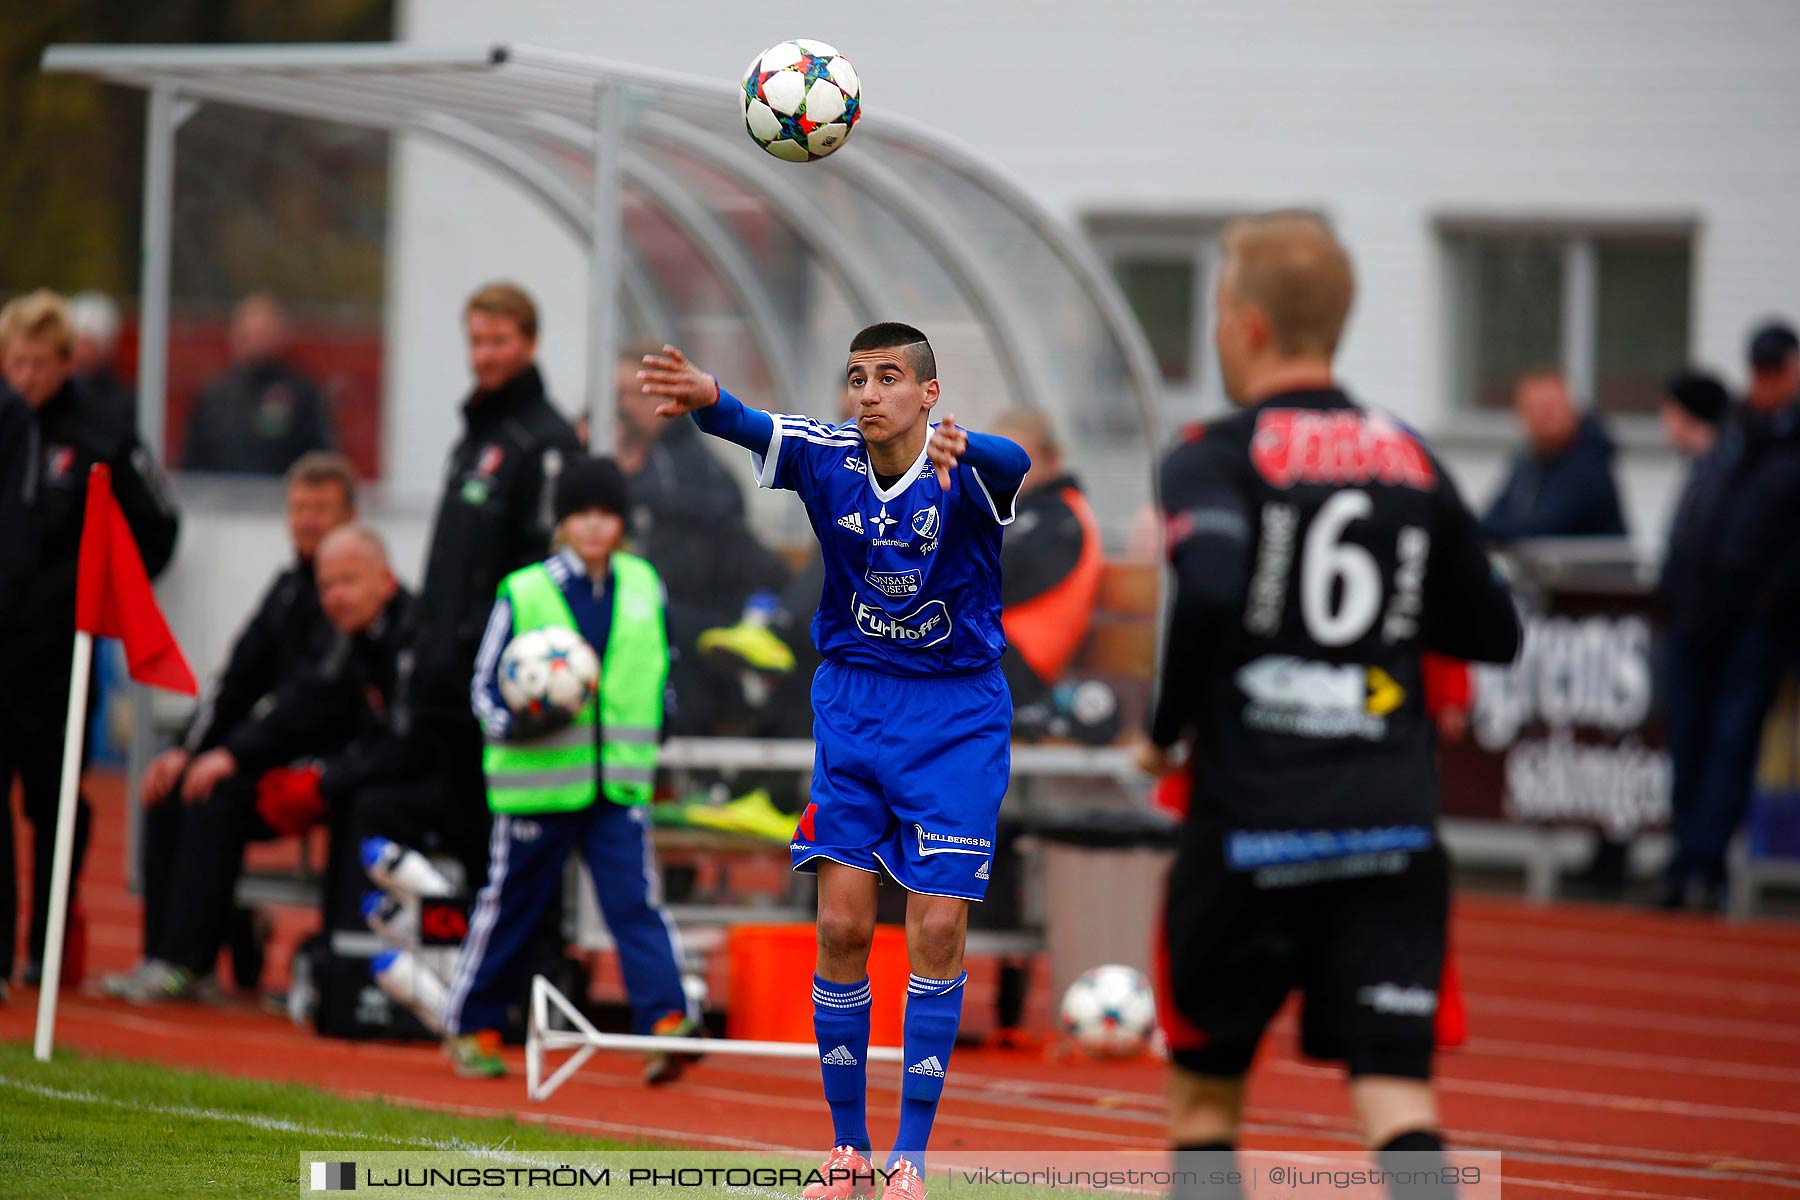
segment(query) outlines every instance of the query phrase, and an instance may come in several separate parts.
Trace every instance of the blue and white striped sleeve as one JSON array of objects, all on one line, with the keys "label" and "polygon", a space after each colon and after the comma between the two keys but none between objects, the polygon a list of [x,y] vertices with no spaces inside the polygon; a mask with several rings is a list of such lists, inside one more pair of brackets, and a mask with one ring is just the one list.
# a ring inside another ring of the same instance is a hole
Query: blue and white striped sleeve
[{"label": "blue and white striped sleeve", "polygon": [[755,458],[759,486],[793,490],[808,499],[814,491],[816,481],[830,470],[846,464],[846,460],[854,460],[859,464],[863,444],[860,434],[851,426],[834,426],[807,416],[795,414],[773,414],[774,430],[766,453]]},{"label": "blue and white striped sleeve", "polygon": [[853,427],[831,425],[802,415],[769,413],[747,407],[731,393],[721,390],[717,404],[693,413],[695,421],[706,432],[732,441],[751,451],[757,483],[760,487],[793,490],[807,496],[825,458],[834,455],[833,465],[847,457],[854,457],[862,445],[860,436]]},{"label": "blue and white striped sleeve", "polygon": [[505,740],[511,731],[513,716],[499,691],[498,676],[500,659],[513,634],[513,619],[509,601],[504,596],[496,600],[478,651],[471,687],[472,710],[489,740]]}]

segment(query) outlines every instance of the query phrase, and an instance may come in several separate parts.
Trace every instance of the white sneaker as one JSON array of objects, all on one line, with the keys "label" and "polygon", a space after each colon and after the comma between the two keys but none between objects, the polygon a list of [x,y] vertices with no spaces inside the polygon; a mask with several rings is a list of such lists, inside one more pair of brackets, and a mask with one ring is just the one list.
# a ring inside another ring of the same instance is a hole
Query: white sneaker
[{"label": "white sneaker", "polygon": [[123,999],[143,989],[152,977],[168,969],[168,964],[152,959],[144,959],[129,971],[105,974],[101,979],[100,986],[102,994],[112,998]]}]

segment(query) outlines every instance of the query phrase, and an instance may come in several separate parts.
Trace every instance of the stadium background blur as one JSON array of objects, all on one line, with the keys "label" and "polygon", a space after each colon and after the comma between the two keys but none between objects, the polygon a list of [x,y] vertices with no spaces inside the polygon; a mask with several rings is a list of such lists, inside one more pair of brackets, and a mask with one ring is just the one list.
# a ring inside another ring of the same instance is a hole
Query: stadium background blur
[{"label": "stadium background blur", "polygon": [[[1800,168],[1779,150],[1795,131],[1795,16],[1784,4],[1742,2],[1702,12],[1683,5],[1478,4],[1445,13],[1403,4],[1355,14],[1321,2],[1266,9],[1146,4],[1106,14],[1075,6],[1040,27],[1016,29],[985,7],[928,2],[898,31],[870,12],[846,11],[833,21],[883,104],[952,132],[1094,238],[1144,319],[1169,384],[1164,429],[1222,405],[1204,334],[1213,235],[1232,213],[1292,205],[1326,213],[1356,253],[1364,279],[1342,366],[1361,391],[1440,440],[1472,498],[1492,493],[1515,437],[1504,412],[1512,373],[1539,360],[1567,362],[1581,396],[1598,396],[1623,446],[1619,483],[1637,550],[1654,555],[1678,488],[1679,466],[1649,421],[1660,376],[1689,360],[1741,383],[1743,338],[1755,320],[1784,306],[1800,260],[1791,204]],[[208,106],[180,134],[168,441],[176,449],[194,389],[222,360],[224,317],[237,296],[266,287],[287,302],[298,324],[296,358],[326,380],[341,441],[362,470],[379,479],[399,562],[415,562],[464,364],[447,342],[459,298],[483,278],[518,278],[547,314],[541,357],[552,394],[573,407],[583,391],[585,284],[567,234],[505,184],[438,148],[342,127]],[[528,0],[499,13],[468,4],[157,5],[132,18],[94,4],[8,18],[10,111],[0,289],[135,291],[142,96],[75,78],[37,76],[32,64],[50,41],[352,40],[392,36],[436,45],[526,41],[731,78],[746,47],[773,37],[782,13],[720,6],[673,34],[656,5],[576,6]],[[280,552],[197,524],[165,586],[177,630],[202,662],[217,658],[237,614],[210,601],[253,589]],[[703,274],[691,271],[682,316],[692,343],[725,370],[740,327]],[[679,279],[692,257],[673,237],[627,215],[632,240],[665,277]],[[1124,549],[1132,504],[1113,501],[1101,477],[1088,482],[1112,553]]]}]

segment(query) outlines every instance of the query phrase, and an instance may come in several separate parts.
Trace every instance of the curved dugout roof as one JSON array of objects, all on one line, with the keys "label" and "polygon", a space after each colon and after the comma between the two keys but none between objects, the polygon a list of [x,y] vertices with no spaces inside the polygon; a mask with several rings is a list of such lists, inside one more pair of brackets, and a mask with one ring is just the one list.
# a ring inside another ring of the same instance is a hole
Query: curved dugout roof
[{"label": "curved dugout roof", "polygon": [[631,336],[687,337],[697,318],[712,338],[734,342],[752,376],[738,387],[754,403],[835,418],[837,382],[850,334],[875,319],[903,319],[925,328],[937,348],[952,412],[977,428],[1012,406],[1042,407],[1053,415],[1115,551],[1150,498],[1161,376],[1135,317],[1086,241],[1003,174],[941,133],[872,106],[849,146],[822,164],[780,163],[757,149],[741,129],[734,84],[520,44],[470,50],[367,44],[251,47],[55,46],[43,57],[45,71],[80,73],[149,92],[141,390],[147,427],[161,429],[174,131],[192,102],[214,102],[410,134],[447,147],[511,182],[553,216],[590,254],[588,401],[598,443],[608,444],[611,356]]}]

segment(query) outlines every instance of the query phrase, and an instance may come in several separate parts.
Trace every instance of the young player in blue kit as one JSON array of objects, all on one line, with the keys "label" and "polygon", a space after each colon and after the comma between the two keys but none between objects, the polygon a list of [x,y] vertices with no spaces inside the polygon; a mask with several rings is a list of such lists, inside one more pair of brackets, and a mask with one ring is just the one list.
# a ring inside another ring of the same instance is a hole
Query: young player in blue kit
[{"label": "young player in blue kit", "polygon": [[845,384],[855,419],[840,426],[748,408],[672,347],[643,359],[643,391],[663,399],[660,416],[692,415],[701,428],[751,450],[759,484],[798,492],[821,545],[826,578],[811,634],[824,660],[813,681],[816,754],[811,797],[792,842],[793,868],[818,874],[818,952],[812,999],[824,1087],[834,1124],[833,1152],[804,1194],[811,1200],[869,1195],[875,1191],[865,1111],[870,992],[866,968],[875,925],[878,878],[883,872],[908,890],[907,938],[911,975],[905,1019],[901,1115],[884,1194],[897,1200],[921,1200],[923,1158],[960,1020],[968,904],[983,898],[990,874],[998,813],[1009,775],[1011,697],[1001,672],[1000,545],[1030,459],[1014,442],[928,419],[940,396],[934,355],[924,335],[906,324],[886,323],[865,328],[851,343]]}]

